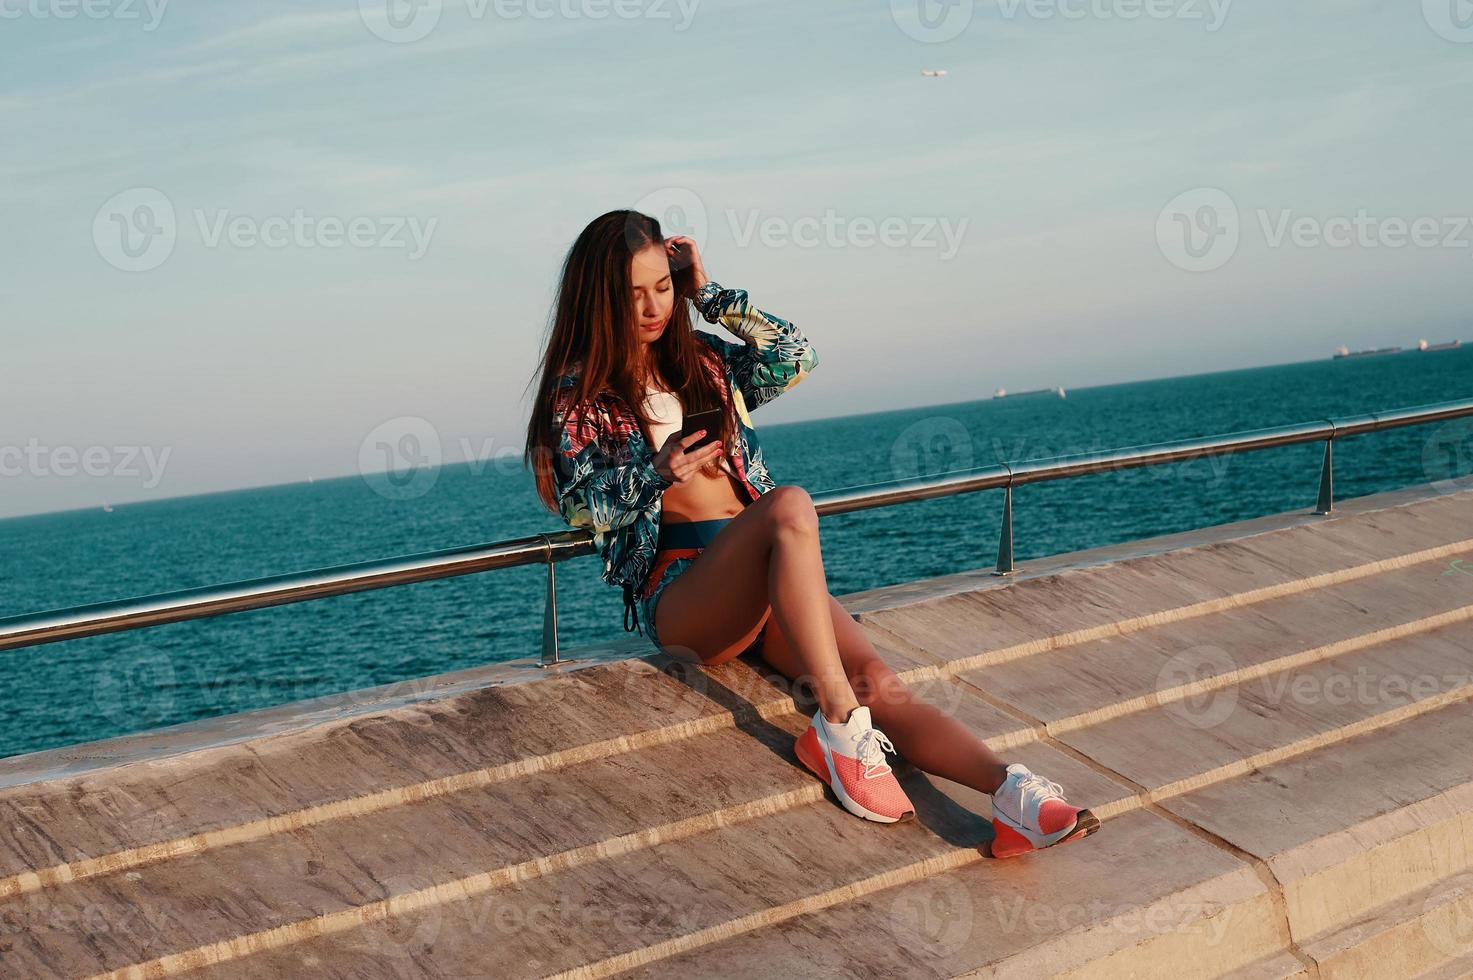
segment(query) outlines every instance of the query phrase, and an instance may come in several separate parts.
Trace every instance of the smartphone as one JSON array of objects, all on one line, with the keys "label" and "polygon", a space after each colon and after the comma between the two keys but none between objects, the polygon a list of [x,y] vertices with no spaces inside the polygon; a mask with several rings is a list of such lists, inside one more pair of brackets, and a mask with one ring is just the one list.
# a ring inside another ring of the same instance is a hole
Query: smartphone
[{"label": "smartphone", "polygon": [[720,406],[712,409],[687,413],[683,418],[682,429],[682,437],[686,437],[693,433],[702,429],[707,430],[705,435],[694,443],[684,447],[684,453],[691,453],[704,446],[719,439],[723,414]]}]

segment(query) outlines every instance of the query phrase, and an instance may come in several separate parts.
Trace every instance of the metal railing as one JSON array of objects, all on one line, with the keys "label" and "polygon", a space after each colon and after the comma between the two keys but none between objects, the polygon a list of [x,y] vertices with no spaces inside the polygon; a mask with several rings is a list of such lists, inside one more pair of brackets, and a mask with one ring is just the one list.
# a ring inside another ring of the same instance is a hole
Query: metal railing
[{"label": "metal railing", "polygon": [[[590,530],[571,529],[482,545],[365,562],[0,619],[0,651],[96,635],[529,564],[545,564],[547,570],[541,667],[561,664],[557,634],[556,563],[596,552]],[[822,516],[997,488],[1005,489],[995,575],[1013,573],[1012,489],[1020,485],[1324,440],[1325,445],[1315,514],[1328,515],[1333,509],[1333,444],[1336,439],[1374,431],[1431,423],[1473,415],[1473,399],[1349,417],[1065,457],[1024,461],[912,479],[826,491],[812,495],[818,514]]]}]

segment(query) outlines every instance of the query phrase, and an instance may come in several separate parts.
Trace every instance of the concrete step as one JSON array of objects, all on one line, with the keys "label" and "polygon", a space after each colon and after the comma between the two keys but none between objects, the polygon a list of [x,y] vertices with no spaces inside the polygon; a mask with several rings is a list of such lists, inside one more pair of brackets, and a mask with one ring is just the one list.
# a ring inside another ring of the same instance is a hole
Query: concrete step
[{"label": "concrete step", "polygon": [[1448,562],[1433,560],[1356,580],[1247,605],[1235,611],[1232,648],[1222,646],[1222,623],[1214,616],[1197,617],[1092,640],[956,674],[961,678],[1047,725],[1056,735],[1172,696],[1177,686],[1217,677],[1239,683],[1299,664],[1308,664],[1347,652],[1461,623],[1473,627],[1473,584],[1441,575]]},{"label": "concrete step", "polygon": [[935,580],[924,593],[914,585],[904,591],[905,604],[886,607],[875,593],[862,593],[860,620],[921,649],[956,673],[1151,627],[1224,612],[1440,561],[1445,571],[1449,560],[1473,552],[1473,530],[1467,492],[1442,499],[1419,500],[1415,508],[1373,510],[1351,518],[1299,525],[1170,552],[1144,555],[1116,564],[1069,566],[1059,573],[1013,581],[972,573]]},{"label": "concrete step", "polygon": [[[226,948],[263,922],[292,941],[376,900],[388,901],[405,892],[454,887],[471,894],[492,892],[510,883],[636,853],[650,854],[684,838],[827,800],[835,813],[853,820],[798,762],[791,746],[809,722],[804,714],[791,713],[667,745],[660,745],[381,807],[319,819],[289,812],[260,834],[236,834],[233,840],[144,862],[109,861],[94,874],[25,891],[5,905],[7,914],[37,926],[21,933],[6,957],[32,970],[52,961],[88,961],[90,971],[117,969],[146,959],[187,960],[200,948]],[[84,909],[107,907],[123,895],[147,924],[185,921],[224,880],[232,883],[233,904],[186,934],[189,945],[172,949],[169,930],[136,928],[93,938],[74,927]],[[1017,758],[1068,781],[1078,797],[1102,808],[1120,807],[1130,792],[1049,746],[1033,744]],[[949,835],[974,849],[990,841],[990,826],[973,812],[987,796],[942,780],[952,795],[965,794],[972,810],[961,809],[933,788],[931,777],[912,770],[905,781],[918,805],[937,815],[948,809],[957,823]]]},{"label": "concrete step", "polygon": [[1459,624],[1254,679],[1244,684],[1208,688],[1198,695],[1119,716],[1058,736],[1059,741],[1150,792],[1153,799],[1162,800],[1373,731],[1383,730],[1420,714],[1473,696],[1469,652],[1473,628]]},{"label": "concrete step", "polygon": [[750,690],[716,691],[699,669],[663,672],[640,659],[548,676],[532,684],[497,687],[289,733],[81,775],[70,779],[23,783],[0,790],[0,824],[14,829],[0,838],[0,897],[118,866],[173,857],[318,822],[337,819],[461,790],[733,728],[738,720],[792,712],[792,701],[749,669]]},{"label": "concrete step", "polygon": [[[1473,703],[1464,701],[1180,796],[1161,804],[1167,810],[1264,863],[1281,885],[1292,933],[1311,956],[1346,953],[1366,922],[1385,920],[1388,905],[1392,911],[1421,908],[1427,897],[1465,881],[1473,868],[1473,756],[1466,750],[1473,741]],[[1473,930],[1463,936],[1469,947],[1461,952],[1473,955]],[[1419,946],[1437,945],[1430,934]],[[1407,976],[1425,966],[1397,971]]]},{"label": "concrete step", "polygon": [[[948,977],[983,964],[1005,965],[1020,975],[1049,975],[1113,957],[1120,969],[1209,953],[1220,963],[1262,956],[1283,944],[1282,924],[1263,881],[1222,852],[1150,813],[1123,817],[1099,846],[1059,849],[1042,877],[1021,862],[985,862],[973,848],[955,847],[917,825],[869,826],[832,807],[814,805],[681,841],[644,856],[625,855],[576,876],[552,876],[518,884],[485,901],[459,900],[436,905],[399,931],[388,922],[372,922],[194,974],[205,978],[381,975],[391,961],[402,974],[433,976],[678,976],[827,975],[861,966],[866,975]],[[478,939],[443,951],[434,945],[433,934],[448,931]],[[1141,847],[1153,847],[1163,863],[1150,869],[1138,859]]]},{"label": "concrete step", "polygon": [[1473,870],[1450,877],[1379,907],[1374,912],[1330,934],[1317,937],[1302,944],[1304,951],[1316,961],[1323,980],[1377,976],[1414,976],[1447,969],[1467,969],[1473,959]]},{"label": "concrete step", "polygon": [[786,681],[752,655],[708,671],[655,657],[583,668],[529,683],[470,690],[176,755],[28,782],[12,762],[0,803],[0,913],[0,960],[7,975],[406,976],[797,973],[1217,977],[1354,976],[1390,956],[1404,975],[1456,970],[1473,842],[1473,767],[1455,754],[1473,741],[1473,588],[1445,572],[1449,558],[1473,556],[1473,493],[1424,492],[1380,508],[1363,500],[1332,520],[1213,529],[1215,540],[1003,584],[907,583],[902,604],[867,593],[859,623],[918,696],[942,707],[1004,755],[1048,776],[1107,821],[1099,835],[1040,855],[989,861],[990,799],[973,789],[897,764],[920,819],[888,827],[851,817],[791,753],[813,707],[793,700]]}]

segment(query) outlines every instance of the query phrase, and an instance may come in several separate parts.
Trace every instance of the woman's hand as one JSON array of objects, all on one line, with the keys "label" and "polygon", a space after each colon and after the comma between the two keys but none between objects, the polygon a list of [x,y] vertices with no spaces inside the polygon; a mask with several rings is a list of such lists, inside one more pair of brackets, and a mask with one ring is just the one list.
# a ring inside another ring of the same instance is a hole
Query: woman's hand
[{"label": "woman's hand", "polygon": [[708,281],[695,240],[687,236],[673,236],[666,239],[664,243],[671,264],[677,270],[678,294],[686,298],[694,298],[697,292]]},{"label": "woman's hand", "polygon": [[685,436],[673,431],[666,439],[654,458],[653,465],[666,479],[678,484],[685,484],[702,466],[721,456],[722,444],[719,439],[689,454],[684,452],[685,447],[704,436],[707,431],[703,429]]}]

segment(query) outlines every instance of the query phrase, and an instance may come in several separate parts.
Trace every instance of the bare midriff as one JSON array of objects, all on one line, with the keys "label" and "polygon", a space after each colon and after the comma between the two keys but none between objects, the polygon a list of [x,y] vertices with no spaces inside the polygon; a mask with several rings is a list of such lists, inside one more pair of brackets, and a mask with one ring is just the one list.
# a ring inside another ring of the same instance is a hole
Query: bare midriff
[{"label": "bare midriff", "polygon": [[662,497],[661,523],[692,522],[736,517],[750,502],[750,494],[739,480],[722,467],[714,476],[699,470],[684,484],[674,484],[665,490]]}]

